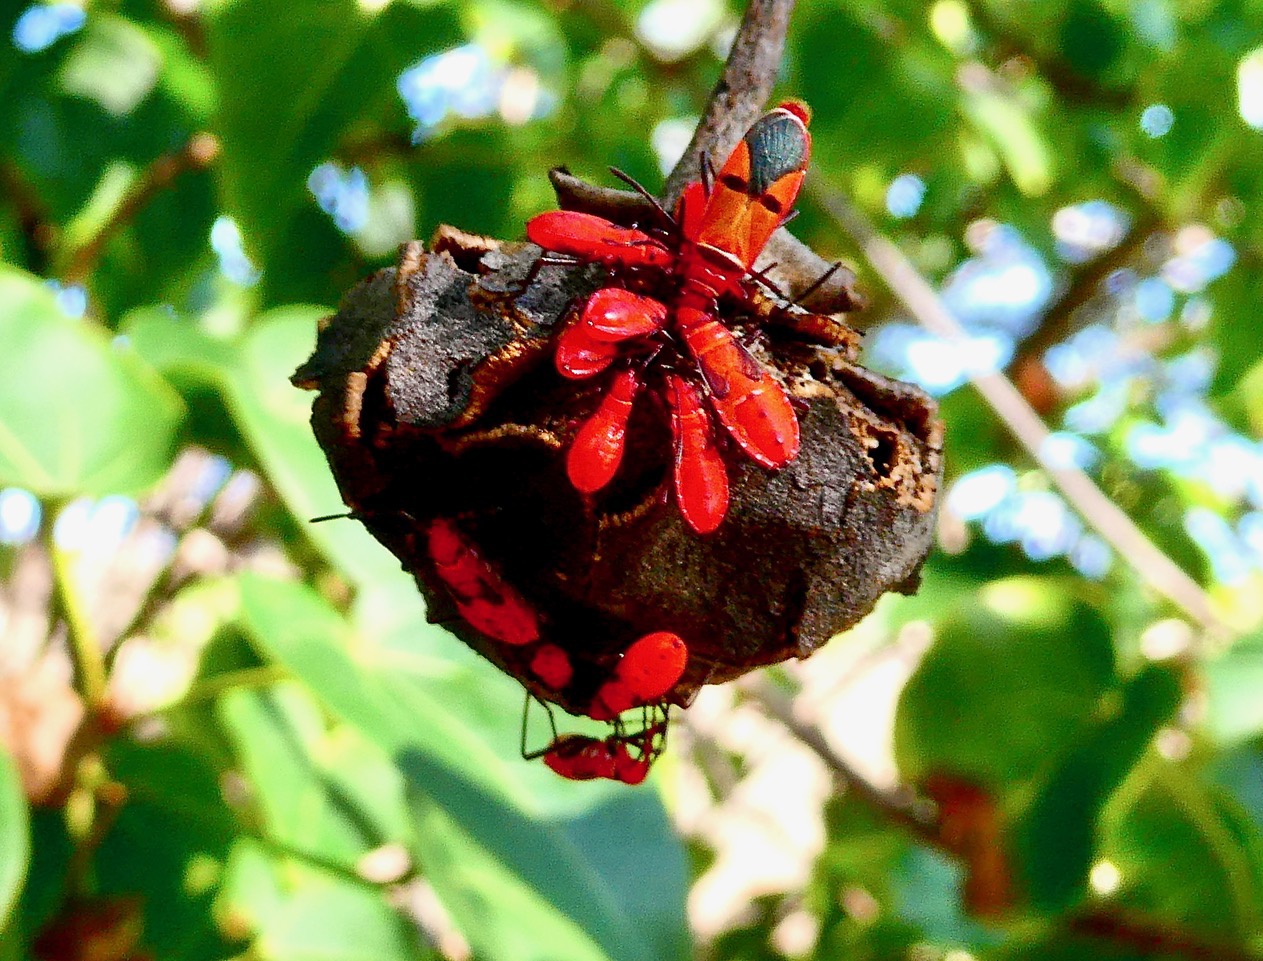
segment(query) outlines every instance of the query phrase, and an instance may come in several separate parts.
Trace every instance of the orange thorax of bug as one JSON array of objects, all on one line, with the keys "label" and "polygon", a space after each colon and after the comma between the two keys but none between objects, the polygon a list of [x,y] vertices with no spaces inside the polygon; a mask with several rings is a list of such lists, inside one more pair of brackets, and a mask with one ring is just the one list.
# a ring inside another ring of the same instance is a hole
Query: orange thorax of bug
[{"label": "orange thorax of bug", "polygon": [[804,178],[810,153],[809,112],[805,104],[788,100],[762,117],[741,139],[716,176],[708,194],[702,182],[687,185],[677,209],[683,238],[677,271],[683,278],[680,299],[744,293],[743,282],[770,238],[792,210]]}]

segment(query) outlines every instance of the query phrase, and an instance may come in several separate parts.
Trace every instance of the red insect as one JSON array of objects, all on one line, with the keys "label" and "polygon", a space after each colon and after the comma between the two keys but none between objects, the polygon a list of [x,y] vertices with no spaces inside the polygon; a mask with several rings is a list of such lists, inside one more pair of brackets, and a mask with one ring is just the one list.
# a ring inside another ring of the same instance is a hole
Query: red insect
[{"label": "red insect", "polygon": [[596,412],[586,421],[577,434],[567,455],[567,472],[572,485],[582,493],[592,493],[606,486],[613,478],[622,460],[626,428],[640,384],[635,368],[621,371],[614,376],[610,387]]},{"label": "red insect", "polygon": [[541,644],[532,657],[529,665],[531,673],[541,680],[550,691],[558,692],[567,687],[573,678],[574,671],[568,655],[565,650],[555,644]]},{"label": "red insect", "polygon": [[[574,780],[610,779],[631,785],[639,784],[644,781],[654,760],[659,756],[665,744],[666,723],[646,727],[637,737],[616,733],[602,740],[585,735],[569,734],[558,737],[543,754],[544,763],[552,770],[563,777]],[[636,747],[637,754],[633,756],[631,747]]]},{"label": "red insect", "polygon": [[[604,265],[627,282],[653,280],[663,297],[649,297],[614,285],[595,292],[559,338],[555,362],[561,375],[577,380],[600,374],[627,351],[643,353],[642,367],[665,357],[656,391],[667,401],[675,442],[674,492],[684,520],[698,533],[713,532],[726,514],[728,499],[727,473],[711,424],[710,410],[745,454],[769,470],[783,467],[798,455],[800,426],[783,387],[742,345],[722,321],[722,302],[747,303],[752,266],[774,231],[787,219],[802,183],[810,150],[807,107],[789,100],[753,124],[710,185],[690,184],[682,195],[670,227],[661,238],[584,213],[555,211],[534,217],[527,225],[528,238],[547,250]],[[578,432],[566,465],[573,484],[583,493],[593,493],[612,481],[621,462],[627,423],[645,372],[632,367],[618,371],[603,403]],[[684,343],[688,357],[680,357],[670,333]],[[697,370],[697,379],[682,373],[688,365]]]},{"label": "red insect", "polygon": [[493,639],[509,645],[524,645],[539,639],[539,628],[536,614],[521,596],[502,580],[490,564],[450,519],[438,519],[431,524],[428,534],[428,550],[437,574],[448,588],[460,614],[474,628]]},{"label": "red insect", "polygon": [[610,678],[598,690],[588,711],[589,716],[599,720],[608,720],[631,708],[660,701],[680,680],[687,665],[688,651],[685,642],[675,633],[660,631],[643,636],[629,646],[616,666]]}]

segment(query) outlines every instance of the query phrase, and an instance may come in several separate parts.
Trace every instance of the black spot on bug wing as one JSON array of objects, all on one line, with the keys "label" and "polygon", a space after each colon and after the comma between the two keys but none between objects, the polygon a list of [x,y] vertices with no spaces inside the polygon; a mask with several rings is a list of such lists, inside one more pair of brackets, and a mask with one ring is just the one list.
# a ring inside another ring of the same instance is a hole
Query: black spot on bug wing
[{"label": "black spot on bug wing", "polygon": [[785,175],[805,169],[808,158],[808,145],[804,127],[800,119],[784,111],[773,111],[762,118],[749,130],[744,138],[749,148],[751,157],[750,194],[756,196],[763,193],[774,183]]}]

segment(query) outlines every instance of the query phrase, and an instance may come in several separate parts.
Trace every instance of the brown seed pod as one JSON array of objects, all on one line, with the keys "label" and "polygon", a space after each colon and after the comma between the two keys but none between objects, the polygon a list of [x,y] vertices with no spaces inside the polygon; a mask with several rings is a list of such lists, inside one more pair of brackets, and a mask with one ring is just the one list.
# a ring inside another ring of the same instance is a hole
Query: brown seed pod
[{"label": "brown seed pod", "polygon": [[[940,476],[942,428],[932,401],[918,389],[865,370],[854,361],[856,337],[838,318],[785,315],[785,305],[756,297],[753,317],[726,318],[758,358],[774,370],[795,403],[801,427],[801,452],[787,467],[772,473],[738,454],[728,457],[732,503],[722,525],[710,536],[694,534],[671,502],[671,445],[667,413],[655,402],[638,403],[630,423],[623,466],[613,483],[591,498],[576,492],[565,475],[566,446],[599,401],[606,380],[563,381],[552,365],[552,340],[575,302],[603,283],[600,269],[537,265],[540,249],[530,244],[504,244],[441,227],[428,252],[416,243],[404,246],[398,267],[381,271],[354,288],[321,331],[315,353],[294,375],[294,384],[319,391],[311,421],[349,508],[417,579],[431,615],[538,696],[581,714],[632,641],[652,631],[671,631],[688,643],[688,668],[665,700],[686,705],[702,684],[732,679],[756,667],[806,655],[865,616],[886,590],[913,591],[932,539],[935,496]],[[550,689],[530,668],[538,646],[497,643],[469,626],[427,552],[427,534],[436,518],[455,524],[484,568],[527,602],[538,615],[540,638],[567,653],[574,674],[561,691]],[[805,338],[822,336],[834,344],[824,348]]]}]

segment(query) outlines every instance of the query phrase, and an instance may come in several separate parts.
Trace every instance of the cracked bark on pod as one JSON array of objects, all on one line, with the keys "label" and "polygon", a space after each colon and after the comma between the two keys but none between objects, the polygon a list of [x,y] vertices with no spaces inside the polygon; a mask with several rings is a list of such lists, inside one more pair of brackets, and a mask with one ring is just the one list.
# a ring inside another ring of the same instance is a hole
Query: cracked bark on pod
[{"label": "cracked bark on pod", "polygon": [[[700,537],[687,526],[672,502],[669,415],[658,402],[638,404],[629,425],[626,456],[616,479],[593,497],[579,494],[566,478],[565,453],[578,428],[598,405],[606,380],[563,381],[552,364],[553,336],[606,276],[599,267],[536,266],[541,250],[530,244],[506,244],[443,227],[426,250],[418,243],[405,244],[397,267],[381,271],[356,286],[320,332],[315,353],[294,375],[294,384],[319,391],[311,421],[348,507],[416,579],[430,614],[539,697],[581,714],[629,644],[651,631],[674,631],[689,645],[688,669],[665,700],[686,705],[702,684],[728,680],[758,666],[804,656],[863,617],[885,591],[912,592],[932,540],[935,496],[940,476],[942,429],[933,401],[915,388],[859,367],[853,334],[839,347],[820,347],[803,338],[822,323],[846,331],[839,317],[770,325],[780,305],[757,297],[758,317],[725,317],[758,358],[776,372],[796,405],[802,432],[801,453],[785,469],[769,472],[736,452],[727,457],[733,491],[728,515],[715,533]],[[561,646],[574,662],[575,679],[561,695],[544,687],[529,670],[530,651],[486,639],[462,620],[426,552],[426,531],[436,518],[453,519],[490,564],[539,614],[541,640]]]}]

